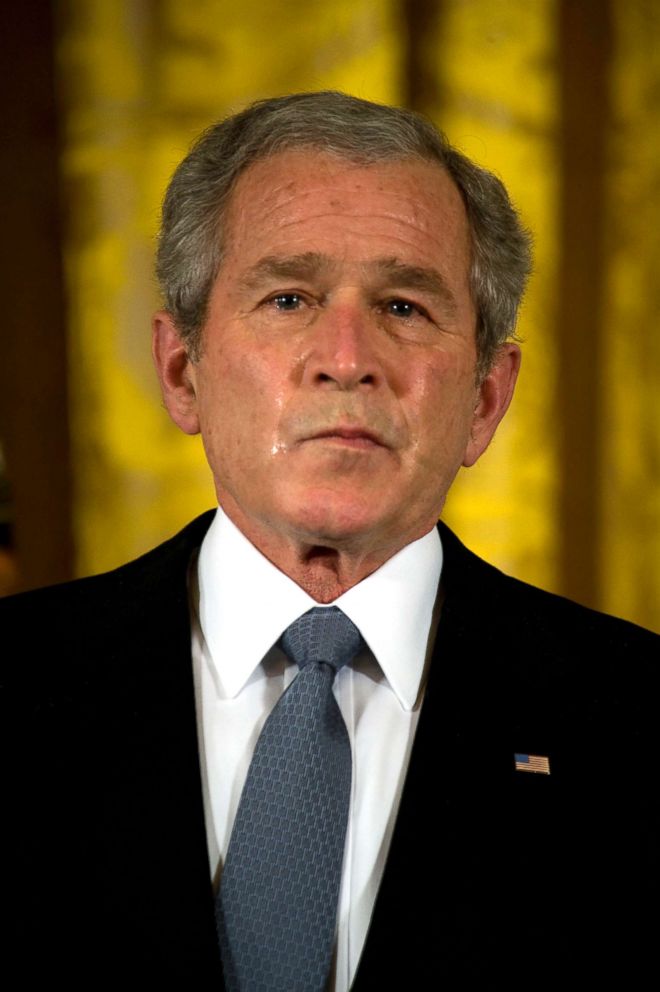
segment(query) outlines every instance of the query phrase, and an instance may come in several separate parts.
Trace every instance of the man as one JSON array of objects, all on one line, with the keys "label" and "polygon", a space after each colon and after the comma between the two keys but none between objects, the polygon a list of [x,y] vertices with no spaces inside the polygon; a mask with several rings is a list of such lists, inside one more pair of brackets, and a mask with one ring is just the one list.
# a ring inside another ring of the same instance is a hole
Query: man
[{"label": "man", "polygon": [[[26,972],[89,987],[129,980],[194,988],[332,989],[545,987],[571,974],[594,985],[607,976],[635,987],[655,965],[658,803],[655,636],[509,579],[472,555],[437,521],[458,468],[473,464],[488,445],[511,399],[521,356],[510,335],[529,267],[529,242],[500,182],[449,147],[428,123],[408,113],[329,92],[264,101],[208,130],[176,172],[165,200],[158,268],[167,307],[153,318],[154,357],[168,411],[181,430],[202,435],[221,507],[142,559],[112,573],[6,602],[3,614],[24,650],[8,681],[8,712],[17,720],[10,741],[18,798],[11,803],[14,936]],[[296,661],[300,616],[321,624],[320,655]],[[299,700],[310,671],[332,730],[332,742]],[[330,675],[337,621],[354,645]]]}]

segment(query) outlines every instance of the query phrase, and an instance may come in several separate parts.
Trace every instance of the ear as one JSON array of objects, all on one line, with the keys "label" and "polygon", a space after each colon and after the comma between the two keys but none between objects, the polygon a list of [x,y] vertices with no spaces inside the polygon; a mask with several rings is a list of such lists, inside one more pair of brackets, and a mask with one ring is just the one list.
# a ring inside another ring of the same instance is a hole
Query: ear
[{"label": "ear", "polygon": [[195,368],[188,354],[187,349],[179,334],[171,315],[166,311],[159,311],[154,316],[152,322],[152,353],[161,388],[163,399],[170,416],[180,429],[188,434],[196,434],[200,431],[197,405]]},{"label": "ear", "polygon": [[465,467],[471,467],[486,449],[509,406],[514,390],[520,366],[521,358],[520,348],[515,343],[506,343],[500,347],[493,365],[478,387],[477,402],[475,406],[471,434],[463,461]]}]

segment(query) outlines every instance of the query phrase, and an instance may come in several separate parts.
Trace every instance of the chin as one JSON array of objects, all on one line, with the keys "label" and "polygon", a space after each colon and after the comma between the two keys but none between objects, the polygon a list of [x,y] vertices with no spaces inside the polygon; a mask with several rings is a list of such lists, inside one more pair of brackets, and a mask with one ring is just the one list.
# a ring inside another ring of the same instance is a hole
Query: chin
[{"label": "chin", "polygon": [[374,500],[369,503],[350,501],[331,501],[327,497],[318,497],[304,504],[304,510],[297,506],[297,513],[292,515],[292,524],[298,535],[310,543],[332,546],[345,546],[366,539],[383,528],[384,524],[382,514],[374,515]]}]

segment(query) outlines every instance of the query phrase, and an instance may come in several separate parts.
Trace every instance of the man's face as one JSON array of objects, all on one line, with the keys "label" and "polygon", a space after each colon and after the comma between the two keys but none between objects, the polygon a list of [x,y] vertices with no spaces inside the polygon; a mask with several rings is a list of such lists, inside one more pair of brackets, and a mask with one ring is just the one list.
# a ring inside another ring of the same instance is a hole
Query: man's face
[{"label": "man's face", "polygon": [[232,197],[227,219],[224,259],[212,290],[199,361],[185,368],[191,395],[185,418],[169,409],[185,431],[200,428],[221,505],[238,526],[261,548],[275,542],[334,547],[386,556],[431,529],[439,515],[448,489],[461,463],[471,464],[486,446],[504,409],[493,417],[487,385],[476,385],[475,311],[468,288],[469,234],[462,198],[448,175],[434,164],[410,160],[361,167],[316,151],[289,151],[255,163],[240,177]]}]

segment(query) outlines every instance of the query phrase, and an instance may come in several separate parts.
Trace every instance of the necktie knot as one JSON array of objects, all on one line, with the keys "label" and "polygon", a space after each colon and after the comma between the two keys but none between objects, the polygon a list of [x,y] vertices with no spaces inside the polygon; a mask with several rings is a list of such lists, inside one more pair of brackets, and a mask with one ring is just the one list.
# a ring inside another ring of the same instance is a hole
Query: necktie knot
[{"label": "necktie knot", "polygon": [[360,649],[363,640],[358,629],[346,615],[337,607],[314,607],[293,622],[282,635],[281,644],[287,656],[301,668],[312,662],[322,662],[331,666],[336,672],[344,665],[350,663]]}]

